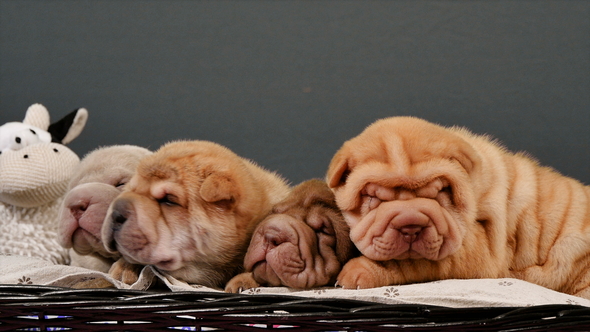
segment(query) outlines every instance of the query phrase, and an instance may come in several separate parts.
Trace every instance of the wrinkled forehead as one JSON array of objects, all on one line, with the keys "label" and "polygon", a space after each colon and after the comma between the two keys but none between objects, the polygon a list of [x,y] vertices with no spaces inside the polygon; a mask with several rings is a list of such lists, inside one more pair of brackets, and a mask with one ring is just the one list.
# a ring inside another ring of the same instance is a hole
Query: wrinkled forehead
[{"label": "wrinkled forehead", "polygon": [[177,178],[182,171],[182,166],[187,164],[186,158],[174,159],[174,160],[167,158],[156,158],[158,157],[153,155],[142,160],[138,166],[136,171],[136,175],[144,179],[153,181],[173,179]]},{"label": "wrinkled forehead", "polygon": [[384,133],[373,133],[369,135],[360,136],[348,142],[347,147],[349,158],[348,162],[351,167],[355,165],[373,162],[390,165],[401,172],[409,172],[413,165],[436,159],[449,159],[455,157],[462,142],[453,135],[439,135],[436,137],[415,135],[407,136],[401,135],[397,133],[392,133],[388,135]]},{"label": "wrinkled forehead", "polygon": [[70,187],[80,184],[94,182],[112,183],[115,179],[120,180],[124,178],[128,180],[135,172],[140,160],[145,155],[142,153],[130,153],[122,150],[118,150],[113,147],[111,148],[106,148],[92,152],[85,157],[80,163],[70,183]]},{"label": "wrinkled forehead", "polygon": [[465,142],[453,134],[439,131],[436,135],[421,135],[417,132],[401,134],[396,132],[392,133],[375,132],[360,136],[350,141],[347,147],[348,152],[347,160],[348,172],[366,177],[366,181],[387,186],[402,186],[414,189],[425,185],[449,172],[449,165],[453,168],[469,166],[470,155],[467,151]]},{"label": "wrinkled forehead", "polygon": [[309,180],[293,188],[290,194],[282,201],[276,204],[273,208],[273,212],[278,213],[285,213],[292,209],[309,209],[314,206],[323,206],[337,209],[334,195],[325,182],[317,180]]},{"label": "wrinkled forehead", "polygon": [[78,185],[96,182],[100,183],[113,184],[122,180],[128,180],[133,176],[134,172],[125,168],[119,167],[112,167],[107,170],[97,169],[88,171],[77,175],[72,178],[69,184],[70,189]]},{"label": "wrinkled forehead", "polygon": [[414,190],[426,186],[436,179],[444,179],[448,180],[452,176],[449,167],[455,167],[452,162],[446,159],[439,159],[437,160],[431,160],[424,162],[413,164],[406,168],[398,168],[390,164],[374,162],[366,163],[359,166],[349,179],[350,184],[354,184],[357,189],[361,189],[370,184],[376,184],[384,187],[393,188],[400,187],[405,189]]}]

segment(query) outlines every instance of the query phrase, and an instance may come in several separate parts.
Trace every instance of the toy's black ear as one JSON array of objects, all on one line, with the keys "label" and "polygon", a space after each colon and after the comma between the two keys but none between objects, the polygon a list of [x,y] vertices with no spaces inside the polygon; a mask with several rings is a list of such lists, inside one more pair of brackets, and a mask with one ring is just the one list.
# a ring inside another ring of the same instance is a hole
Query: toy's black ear
[{"label": "toy's black ear", "polygon": [[67,144],[77,137],[81,132],[85,126],[88,115],[87,109],[80,108],[70,113],[60,120],[54,123],[49,126],[48,131],[52,137],[52,141],[58,143]]}]

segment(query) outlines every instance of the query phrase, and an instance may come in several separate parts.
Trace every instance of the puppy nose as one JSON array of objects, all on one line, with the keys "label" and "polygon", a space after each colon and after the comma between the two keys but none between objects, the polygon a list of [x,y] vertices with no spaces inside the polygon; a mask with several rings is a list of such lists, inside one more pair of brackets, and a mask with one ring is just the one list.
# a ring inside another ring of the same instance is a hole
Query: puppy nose
[{"label": "puppy nose", "polygon": [[120,225],[126,222],[127,221],[127,217],[119,211],[115,210],[114,210],[111,217],[114,224],[116,225]]},{"label": "puppy nose", "polygon": [[420,233],[422,231],[423,227],[418,225],[407,225],[400,228],[399,231],[402,235],[403,236],[403,240],[408,243],[413,243],[416,239]]},{"label": "puppy nose", "polygon": [[129,217],[130,213],[130,209],[129,202],[123,199],[119,199],[114,203],[111,215],[111,219],[113,223],[113,228],[117,228],[126,222]]},{"label": "puppy nose", "polygon": [[70,209],[70,214],[74,217],[76,221],[79,221],[82,216],[87,209],[88,207],[88,203],[86,202],[77,202],[67,207]]}]

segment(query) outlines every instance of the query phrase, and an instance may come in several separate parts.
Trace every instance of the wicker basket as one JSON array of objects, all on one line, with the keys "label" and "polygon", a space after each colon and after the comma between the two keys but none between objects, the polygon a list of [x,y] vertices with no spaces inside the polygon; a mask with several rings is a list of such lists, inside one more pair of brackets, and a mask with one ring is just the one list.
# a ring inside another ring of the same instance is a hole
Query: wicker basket
[{"label": "wicker basket", "polygon": [[207,331],[259,331],[263,329],[275,329],[301,331],[465,331],[470,330],[501,331],[534,330],[567,331],[590,330],[590,307],[570,305],[549,305],[526,307],[453,308],[419,305],[387,305],[353,300],[331,299],[316,299],[279,295],[241,295],[213,292],[169,292],[137,291],[110,289],[86,289],[82,290],[32,285],[0,285],[0,331],[151,331],[174,330]]}]

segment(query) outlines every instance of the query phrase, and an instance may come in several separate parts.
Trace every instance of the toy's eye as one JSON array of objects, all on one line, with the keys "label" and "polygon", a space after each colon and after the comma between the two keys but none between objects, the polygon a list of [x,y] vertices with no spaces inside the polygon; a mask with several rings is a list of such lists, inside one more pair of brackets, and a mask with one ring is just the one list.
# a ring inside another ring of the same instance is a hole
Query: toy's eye
[{"label": "toy's eye", "polygon": [[55,148],[52,150],[57,153],[59,152],[59,150]]},{"label": "toy's eye", "polygon": [[21,138],[20,137],[16,137],[15,140],[16,143],[19,144],[21,143]]},{"label": "toy's eye", "polygon": [[22,156],[26,159],[30,156],[27,155]]},{"label": "toy's eye", "polygon": [[35,135],[36,135],[36,132],[32,129],[30,129],[31,132]]}]

